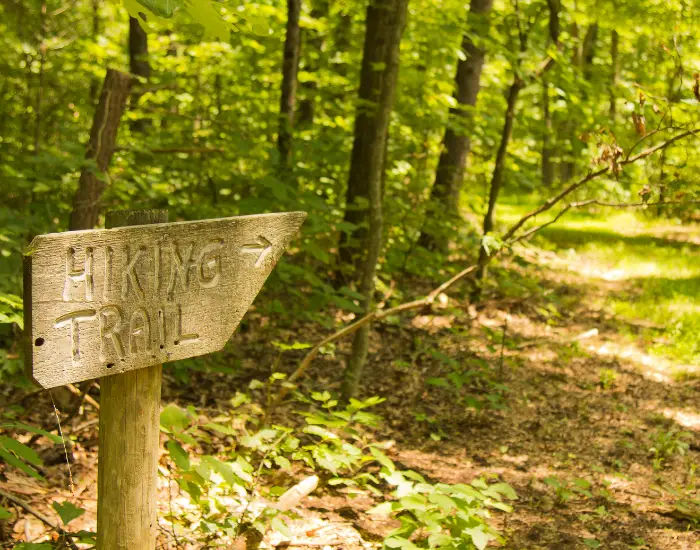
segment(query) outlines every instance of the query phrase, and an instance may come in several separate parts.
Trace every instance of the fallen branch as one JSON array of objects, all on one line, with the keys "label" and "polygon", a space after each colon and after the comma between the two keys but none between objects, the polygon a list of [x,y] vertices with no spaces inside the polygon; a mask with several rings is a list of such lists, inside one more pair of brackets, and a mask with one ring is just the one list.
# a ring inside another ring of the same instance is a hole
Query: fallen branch
[{"label": "fallen branch", "polygon": [[24,509],[24,510],[38,519],[54,531],[60,534],[66,541],[71,550],[79,550],[73,540],[74,535],[73,535],[54,523],[46,516],[32,507],[30,504],[12,494],[0,489],[0,495]]},{"label": "fallen branch", "polygon": [[[391,308],[373,311],[354,322],[346,326],[322,340],[308,352],[292,375],[287,379],[291,384],[304,375],[310,365],[324,346],[356,331],[364,325],[372,321],[382,319],[400,312],[427,306],[433,303],[436,298],[460,280],[474,272],[478,266],[473,265],[466,268],[430,292],[426,297],[402,304]],[[278,403],[288,394],[289,388],[283,387],[273,401],[272,406]]]},{"label": "fallen branch", "polygon": [[[426,297],[385,309],[375,310],[328,336],[311,348],[288,379],[288,383],[292,384],[304,375],[323,347],[348,335],[353,333],[366,324],[401,312],[431,305],[439,294],[444,292],[460,280],[475,272],[481,265],[475,264],[464,269],[431,291]],[[610,171],[612,166],[606,166],[594,172],[590,172],[582,178],[572,183],[559,193],[546,201],[537,208],[525,214],[507,230],[502,238],[503,246],[492,254],[486,257],[486,264],[500,254],[502,250],[554,223],[572,208],[595,204],[606,206],[633,206],[637,203],[605,203],[594,199],[570,203],[564,208],[550,221],[535,227],[518,236],[514,235],[530,219],[548,210],[574,191],[594,179]],[[618,166],[630,164],[653,154],[688,136],[696,135],[697,130],[689,130],[647,149],[632,157],[629,156],[618,162]],[[272,407],[277,404],[289,393],[289,387],[283,387],[271,403]],[[656,205],[660,203],[641,203],[637,206],[647,205]],[[668,201],[659,204],[672,204],[678,201]],[[689,201],[689,203],[695,203],[700,201]]]}]

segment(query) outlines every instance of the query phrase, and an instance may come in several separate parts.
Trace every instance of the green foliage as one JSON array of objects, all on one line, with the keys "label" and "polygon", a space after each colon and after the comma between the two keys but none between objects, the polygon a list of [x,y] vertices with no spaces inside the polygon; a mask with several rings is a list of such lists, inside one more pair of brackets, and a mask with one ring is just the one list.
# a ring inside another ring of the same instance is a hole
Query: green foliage
[{"label": "green foliage", "polygon": [[[172,474],[181,490],[188,494],[198,513],[185,517],[174,513],[167,519],[188,531],[196,529],[201,540],[212,540],[217,537],[235,537],[251,529],[263,534],[270,529],[284,530],[283,515],[273,501],[286,490],[278,485],[267,486],[266,480],[287,478],[301,467],[322,477],[327,491],[342,486],[356,491],[367,490],[380,497],[382,482],[394,487],[393,499],[380,506],[400,519],[403,527],[386,538],[385,545],[390,548],[417,529],[429,527],[433,542],[440,541],[440,548],[447,548],[451,542],[466,544],[472,542],[478,549],[489,540],[501,538],[486,522],[489,507],[507,512],[511,509],[502,500],[516,498],[513,490],[504,483],[488,484],[480,479],[469,485],[451,485],[427,482],[421,475],[411,471],[400,471],[378,445],[370,442],[370,430],[379,425],[380,417],[368,410],[384,400],[377,397],[352,401],[342,408],[328,391],[305,395],[297,394],[296,410],[304,422],[300,426],[288,427],[265,423],[265,414],[250,394],[238,393],[231,401],[231,411],[208,420],[194,411],[169,404],[161,415],[162,430],[169,436],[166,445],[172,465]],[[203,450],[217,447],[217,438],[233,437],[240,444],[235,449],[227,448],[223,454],[208,454]],[[250,384],[254,392],[265,390],[265,383]],[[416,505],[417,500],[426,503],[422,508]],[[445,509],[448,501],[454,505]]]},{"label": "green foliage", "polygon": [[498,380],[491,365],[485,360],[478,358],[470,358],[462,364],[441,352],[436,350],[430,350],[428,354],[442,366],[449,368],[449,372],[441,376],[429,377],[425,382],[430,386],[443,388],[461,403],[467,407],[478,411],[486,409],[504,409],[506,405],[504,400],[508,387]]},{"label": "green foliage", "polygon": [[692,439],[692,434],[673,428],[669,429],[660,429],[650,436],[653,446],[649,448],[649,452],[652,456],[652,462],[655,470],[659,470],[663,469],[667,462],[675,456],[682,456],[686,454],[689,448],[688,440]]},{"label": "green foliage", "polygon": [[513,489],[505,483],[488,484],[482,479],[478,479],[469,484],[428,483],[422,476],[412,471],[400,471],[395,469],[390,461],[382,461],[380,477],[392,487],[394,500],[385,502],[372,509],[369,513],[389,515],[401,521],[401,526],[390,533],[384,541],[384,548],[398,548],[410,550],[417,548],[458,548],[483,550],[491,540],[503,541],[498,532],[487,524],[488,508],[509,512],[511,508],[504,500],[518,498]]},{"label": "green foliage", "polygon": [[77,507],[69,501],[62,502],[64,503],[53,502],[52,505],[53,507],[59,515],[64,525],[66,525],[75,519],[76,519],[85,513],[85,509]]},{"label": "green foliage", "polygon": [[561,504],[565,504],[573,498],[578,497],[592,498],[593,494],[591,490],[592,485],[590,481],[580,478],[576,478],[570,482],[566,480],[562,480],[554,476],[551,476],[544,479],[544,483],[551,487],[555,494],[557,501]]},{"label": "green foliage", "polygon": [[[43,480],[44,478],[37,470],[43,466],[43,462],[35,450],[21,442],[16,438],[5,435],[0,435],[0,459],[8,465],[17,469],[34,478]],[[10,430],[19,430],[44,436],[54,443],[63,443],[61,438],[44,430],[19,422],[8,422],[1,425],[2,428]]]}]

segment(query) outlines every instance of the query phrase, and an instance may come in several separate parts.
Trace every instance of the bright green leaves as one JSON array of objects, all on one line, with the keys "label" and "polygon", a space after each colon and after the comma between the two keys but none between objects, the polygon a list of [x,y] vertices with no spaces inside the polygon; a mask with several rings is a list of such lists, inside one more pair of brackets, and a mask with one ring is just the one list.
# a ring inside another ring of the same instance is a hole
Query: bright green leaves
[{"label": "bright green leaves", "polygon": [[[188,17],[201,31],[203,40],[216,40],[227,41],[230,33],[229,26],[224,20],[215,3],[211,0],[123,0],[125,6],[130,14],[139,20],[143,28],[153,21],[162,21],[172,19],[180,13],[186,13]],[[186,27],[188,23],[183,21],[181,26]],[[147,16],[142,18],[141,14]]]},{"label": "bright green leaves", "polygon": [[38,454],[31,448],[8,436],[0,435],[0,458],[8,464],[37,479],[43,479],[43,477],[35,468],[43,465],[42,461]]},{"label": "bright green leaves", "polygon": [[53,502],[52,505],[54,509],[58,514],[61,519],[64,525],[66,525],[75,519],[76,519],[85,513],[85,509],[77,507],[69,501],[62,502],[64,503]]},{"label": "bright green leaves", "polygon": [[486,523],[489,507],[509,512],[511,508],[503,502],[502,498],[516,498],[515,491],[505,483],[488,484],[479,479],[468,485],[463,484],[451,485],[440,483],[433,484],[425,482],[422,477],[410,471],[393,471],[389,473],[383,470],[381,477],[396,488],[394,495],[398,500],[383,503],[371,509],[369,513],[390,515],[401,521],[401,526],[391,533],[384,542],[385,548],[466,548],[483,550],[491,540],[500,540],[498,533]]},{"label": "bright green leaves", "polygon": [[173,16],[176,10],[182,8],[184,4],[184,0],[134,0],[139,4],[160,17],[169,18]]},{"label": "bright green leaves", "polygon": [[20,329],[24,329],[23,314],[23,306],[22,299],[15,295],[0,292],[0,324],[7,323],[16,323]]}]

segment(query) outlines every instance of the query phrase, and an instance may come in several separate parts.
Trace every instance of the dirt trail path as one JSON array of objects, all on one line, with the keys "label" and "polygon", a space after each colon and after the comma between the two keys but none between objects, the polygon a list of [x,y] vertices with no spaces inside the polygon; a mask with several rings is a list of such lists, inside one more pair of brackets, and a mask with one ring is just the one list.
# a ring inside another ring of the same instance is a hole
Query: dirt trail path
[{"label": "dirt trail path", "polygon": [[[487,290],[480,310],[459,297],[451,298],[434,311],[375,326],[364,394],[387,397],[378,411],[386,420],[376,439],[395,442],[388,452],[400,468],[414,469],[433,481],[468,482],[479,476],[495,477],[512,485],[519,495],[512,514],[495,516],[493,521],[506,537],[508,550],[700,550],[697,469],[700,462],[700,381],[697,366],[650,352],[655,340],[667,338],[658,322],[645,318],[623,318],[612,309],[610,300],[640,295],[638,273],[629,278],[614,256],[605,261],[588,251],[560,252],[570,247],[571,229],[552,235],[558,253],[532,247],[521,251],[521,258],[494,272],[499,281],[499,293]],[[91,529],[95,527],[96,411],[86,406],[84,415],[73,416],[63,430],[75,438],[72,453],[76,493],[70,494],[66,467],[60,452],[45,467],[48,485],[6,469],[0,488],[22,496],[43,512],[52,515],[51,501],[73,500],[88,511],[70,527]],[[351,499],[331,488],[322,489],[304,501],[286,548],[376,549],[393,524],[364,513],[375,502],[368,496]],[[244,368],[233,375],[194,371],[188,384],[178,385],[170,375],[163,401],[226,408],[233,388],[245,388],[249,380],[270,375],[262,370],[277,360],[268,342],[271,332],[253,314],[250,324],[258,327],[238,336],[236,357],[245,359]],[[337,388],[345,341],[335,357],[318,358],[305,382],[313,390]],[[0,540],[40,539],[49,535],[44,524],[26,515],[0,535]],[[689,250],[678,246],[699,246],[688,232],[662,232],[631,243],[642,248],[652,239],[658,249]],[[42,393],[27,409],[24,421],[52,428],[52,402]],[[585,233],[575,238],[617,246],[616,233]],[[177,546],[168,536],[169,524],[162,523],[163,548],[200,548],[194,545]],[[161,520],[168,515],[167,482],[163,480]],[[286,355],[281,368],[292,370],[295,359]],[[270,533],[264,542],[273,545],[283,540]],[[657,273],[653,257],[642,268]],[[195,396],[190,390],[192,384],[208,390]],[[689,308],[699,300],[689,294]],[[297,338],[299,329],[286,336]]]},{"label": "dirt trail path", "polygon": [[[498,384],[506,385],[506,409],[474,411],[463,406],[464,392],[425,390],[426,378],[460,368],[425,355],[414,363],[425,375],[415,383],[410,409],[406,411],[407,390],[392,395],[386,408],[394,436],[399,440],[397,460],[427,476],[447,482],[467,482],[477,475],[496,475],[515,487],[520,497],[513,514],[501,520],[510,550],[539,549],[563,550],[584,548],[679,550],[700,548],[698,492],[697,466],[700,461],[700,382],[696,365],[687,365],[649,352],[644,338],[624,336],[619,331],[638,333],[659,328],[644,319],[623,320],[612,314],[605,299],[634,290],[620,273],[584,254],[573,256],[533,250],[528,257],[540,267],[541,296],[556,295],[555,301],[494,299],[471,321],[457,316],[450,321],[451,334],[444,330],[436,333],[436,344],[461,365],[482,357],[495,367],[495,380],[481,388],[488,399]],[[388,369],[377,380],[376,392],[388,391],[379,380],[392,377]],[[439,442],[424,443],[431,433],[447,436]],[[430,420],[417,430],[416,413]],[[504,330],[506,335],[502,355],[499,346]],[[383,349],[387,355],[401,352]]]}]

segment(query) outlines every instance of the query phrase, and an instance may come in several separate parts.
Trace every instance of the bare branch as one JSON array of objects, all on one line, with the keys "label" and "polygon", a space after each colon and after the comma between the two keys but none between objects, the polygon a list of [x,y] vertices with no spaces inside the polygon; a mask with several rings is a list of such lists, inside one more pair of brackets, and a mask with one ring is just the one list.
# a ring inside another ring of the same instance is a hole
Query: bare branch
[{"label": "bare branch", "polygon": [[59,526],[53,523],[54,522],[42,513],[33,508],[30,504],[8,492],[0,489],[0,495],[24,509],[24,510],[38,519],[54,531],[64,537],[66,542],[72,550],[78,550],[72,538],[74,535],[66,531]]},{"label": "bare branch", "polygon": [[[514,235],[529,220],[539,214],[549,210],[567,196],[592,180],[611,171],[609,165],[592,172],[572,183],[555,196],[549,199],[537,208],[524,215],[507,230],[502,238],[504,246],[486,259],[487,263],[508,246],[526,238],[559,220],[568,210],[594,204],[602,206],[620,207],[647,206],[671,204],[694,204],[700,201],[667,201],[655,203],[607,203],[593,199],[570,203],[559,212],[552,220],[531,229],[518,236]],[[288,382],[293,383],[304,375],[323,347],[348,335],[353,333],[366,324],[401,312],[431,305],[437,297],[459,281],[474,273],[480,265],[470,265],[434,289],[425,297],[386,309],[376,310],[341,328],[318,343],[305,355],[294,372],[288,377]],[[669,146],[686,137],[697,134],[697,130],[689,130],[647,149],[636,155],[624,159],[618,163],[624,165],[633,163]],[[274,407],[289,393],[289,387],[283,387],[271,403]]]}]

